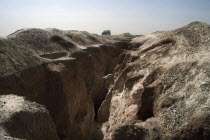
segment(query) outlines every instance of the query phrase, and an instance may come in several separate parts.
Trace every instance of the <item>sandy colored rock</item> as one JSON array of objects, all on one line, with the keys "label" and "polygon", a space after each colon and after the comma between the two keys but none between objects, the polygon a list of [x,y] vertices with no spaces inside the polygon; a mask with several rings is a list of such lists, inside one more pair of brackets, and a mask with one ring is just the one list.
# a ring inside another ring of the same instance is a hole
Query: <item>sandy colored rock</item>
[{"label": "sandy colored rock", "polygon": [[[12,93],[21,96],[25,96],[30,100],[46,106],[50,113],[56,126],[57,131],[59,138],[64,140],[69,139],[90,139],[94,139],[97,124],[94,120],[97,114],[97,111],[105,97],[108,89],[105,85],[106,81],[103,77],[111,73],[114,69],[117,63],[119,54],[123,51],[121,49],[111,44],[112,40],[105,39],[99,36],[85,32],[73,31],[63,31],[55,29],[49,29],[45,30],[37,29],[27,29],[18,31],[8,36],[7,38],[0,40],[0,49],[4,52],[0,54],[1,63],[2,63],[0,78],[0,92],[6,94]],[[109,43],[106,45],[101,45],[104,43]]]},{"label": "sandy colored rock", "polygon": [[[10,35],[6,38],[0,38],[0,94],[12,94],[26,97],[30,101],[44,105],[49,112],[56,127],[57,136],[62,140],[93,140],[122,140],[134,139],[153,140],[183,139],[188,140],[205,140],[210,139],[210,93],[210,72],[209,68],[210,64],[210,25],[198,22],[194,22],[186,26],[173,31],[157,32],[144,36],[135,37],[127,33],[117,36],[103,37],[85,32],[73,31],[63,31],[55,29],[32,29],[20,30]],[[6,133],[2,128],[0,133]]]},{"label": "sandy colored rock", "polygon": [[23,140],[21,139],[30,140],[59,140],[58,136],[57,135],[56,128],[50,115],[44,106],[29,101],[22,97],[21,97],[14,95],[1,95],[0,98],[0,139],[8,139]]},{"label": "sandy colored rock", "polygon": [[[209,85],[210,47],[210,25],[198,22],[194,22],[182,28],[173,31],[163,32],[157,32],[149,35],[143,36],[133,39],[131,46],[135,44],[135,46],[132,50],[125,53],[120,56],[120,61],[114,72],[114,84],[99,110],[99,113],[102,117],[107,116],[103,120],[107,120],[106,125],[104,125],[102,129],[105,135],[105,139],[115,139],[115,137],[122,136],[131,133],[124,131],[120,132],[119,130],[124,128],[128,124],[140,127],[148,132],[146,135],[138,139],[166,139],[184,139],[205,140],[210,138],[210,102]],[[113,133],[120,133],[113,137]],[[127,139],[125,136],[120,139]]]}]

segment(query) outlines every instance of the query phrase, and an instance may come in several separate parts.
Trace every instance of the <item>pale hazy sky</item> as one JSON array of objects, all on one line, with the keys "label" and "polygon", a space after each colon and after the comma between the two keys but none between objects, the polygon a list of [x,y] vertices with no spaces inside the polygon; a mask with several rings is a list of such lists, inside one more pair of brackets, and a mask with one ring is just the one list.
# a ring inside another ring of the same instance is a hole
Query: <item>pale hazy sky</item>
[{"label": "pale hazy sky", "polygon": [[66,30],[81,30],[100,34],[105,29],[111,29],[113,34],[117,34],[127,32],[134,34],[147,34],[156,31],[174,29],[185,25],[193,21],[202,21],[210,24],[210,0],[0,0],[0,36],[5,36],[19,29],[26,28],[56,28]]}]

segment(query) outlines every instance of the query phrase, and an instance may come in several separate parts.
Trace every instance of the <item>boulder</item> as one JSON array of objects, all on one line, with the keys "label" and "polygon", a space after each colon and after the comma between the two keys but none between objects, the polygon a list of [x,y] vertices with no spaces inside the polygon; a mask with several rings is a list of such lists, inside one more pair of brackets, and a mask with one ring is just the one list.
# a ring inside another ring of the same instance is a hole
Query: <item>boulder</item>
[{"label": "boulder", "polygon": [[43,105],[37,104],[38,103],[28,101],[26,98],[9,94],[11,95],[1,95],[0,98],[0,139],[5,140],[3,139],[20,140],[59,140],[57,134],[55,125],[49,113]]}]

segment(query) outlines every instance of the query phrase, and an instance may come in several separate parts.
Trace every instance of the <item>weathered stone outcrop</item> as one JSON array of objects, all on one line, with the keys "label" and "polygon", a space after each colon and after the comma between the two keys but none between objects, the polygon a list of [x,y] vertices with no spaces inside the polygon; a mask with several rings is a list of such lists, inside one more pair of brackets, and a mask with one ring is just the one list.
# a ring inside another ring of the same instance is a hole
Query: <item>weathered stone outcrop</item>
[{"label": "weathered stone outcrop", "polygon": [[59,140],[58,136],[57,135],[55,126],[52,119],[50,115],[44,106],[38,104],[27,100],[25,98],[13,95],[1,95],[0,98],[0,139],[3,140],[13,139],[18,140],[24,139],[33,140]]},{"label": "weathered stone outcrop", "polygon": [[157,32],[150,35],[140,37],[133,39],[130,49],[133,49],[122,54],[121,54],[118,64],[114,72],[114,83],[101,106],[98,113],[99,119],[104,122],[102,129],[106,139],[114,140],[117,139],[149,139],[147,140],[156,139],[183,139],[206,140],[210,138],[210,100],[209,82],[210,38],[210,26],[203,23],[196,22],[177,30],[166,32]]},{"label": "weathered stone outcrop", "polygon": [[[102,37],[85,32],[71,31],[63,31],[55,29],[39,30],[41,29],[20,30],[4,39],[0,37],[0,93],[5,95],[12,94],[23,96],[29,101],[44,105],[49,112],[56,127],[56,133],[60,140],[90,140],[94,139],[115,140],[154,140],[161,139],[165,140],[172,139],[186,139],[205,140],[210,139],[210,93],[210,81],[209,64],[210,56],[210,26],[203,23],[195,22],[177,30],[165,32],[158,32],[148,35],[134,38],[131,43],[127,42],[117,42],[115,37]],[[27,137],[8,135],[20,139],[31,139]],[[0,130],[0,134],[8,134],[3,127]],[[37,113],[43,110],[37,109]],[[40,124],[39,128],[46,124]],[[26,122],[28,127],[31,125]],[[132,36],[126,39],[133,38]]]},{"label": "weathered stone outcrop", "polygon": [[[0,78],[0,92],[4,94],[8,94],[12,93],[20,96],[24,96],[28,99],[46,106],[50,113],[56,126],[57,131],[59,138],[64,140],[67,139],[94,139],[96,135],[95,134],[97,130],[97,126],[94,120],[98,109],[105,97],[108,89],[105,85],[106,80],[103,77],[112,72],[117,64],[118,57],[122,50],[112,45],[99,45],[96,47],[91,46],[84,49],[81,49],[69,40],[64,36],[59,33],[52,34],[51,32],[46,32],[35,29],[27,31],[28,30],[15,33],[8,38],[3,40],[5,45],[1,47],[4,49],[4,54],[6,54],[12,59],[0,58],[6,63],[2,63],[2,68],[6,68],[9,70],[3,73]],[[29,46],[25,48],[27,56],[23,55],[12,56],[16,48],[18,51],[17,40],[21,40],[20,43],[28,45]],[[7,46],[11,36],[15,41],[13,50],[8,50]],[[41,34],[43,37],[41,43],[35,44],[35,43]],[[28,58],[28,62],[24,62],[28,55],[32,55]],[[34,34],[34,37],[25,40],[26,37],[30,37]],[[38,45],[43,45],[44,42],[46,46],[43,48]],[[11,64],[11,60],[15,59],[15,62]],[[27,64],[30,60],[34,64]],[[31,50],[31,54],[28,54],[28,50]],[[58,47],[60,46],[64,47],[64,49]],[[89,42],[87,39],[85,43]],[[96,43],[100,43],[98,40]],[[41,50],[42,48],[45,53]]]},{"label": "weathered stone outcrop", "polygon": [[[7,91],[8,88],[5,88],[4,92],[7,92],[14,91],[14,94],[18,95],[25,96],[31,101],[35,101],[46,106],[50,113],[56,125],[57,130],[58,134],[61,139],[70,138],[75,139],[79,137],[82,139],[89,139],[93,133],[94,127],[94,112],[93,103],[90,97],[87,92],[81,71],[80,67],[77,61],[73,58],[68,58],[70,59],[55,61],[50,63],[46,63],[20,72],[19,75],[12,75],[9,77],[5,77],[4,83],[4,85],[8,85],[10,90]],[[16,81],[13,85],[10,81]],[[10,78],[13,77],[13,79]]]}]

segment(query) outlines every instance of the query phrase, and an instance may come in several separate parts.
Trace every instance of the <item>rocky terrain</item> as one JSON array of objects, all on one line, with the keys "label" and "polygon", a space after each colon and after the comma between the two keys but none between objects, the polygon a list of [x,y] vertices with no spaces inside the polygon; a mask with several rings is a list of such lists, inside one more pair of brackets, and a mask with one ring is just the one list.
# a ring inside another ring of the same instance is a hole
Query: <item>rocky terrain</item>
[{"label": "rocky terrain", "polygon": [[210,140],[210,25],[198,22],[194,22],[186,26],[173,31],[161,32],[156,32],[149,35],[141,36],[133,36],[128,33],[116,36],[104,37],[85,32],[75,31],[64,31],[56,29],[28,29],[20,30],[4,38],[0,38],[0,139],[31,140],[143,140],[175,140],[179,139],[188,140]]}]

